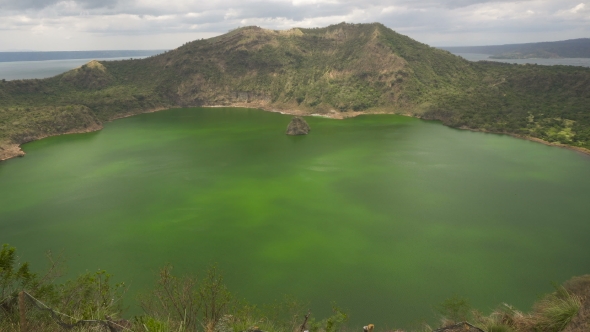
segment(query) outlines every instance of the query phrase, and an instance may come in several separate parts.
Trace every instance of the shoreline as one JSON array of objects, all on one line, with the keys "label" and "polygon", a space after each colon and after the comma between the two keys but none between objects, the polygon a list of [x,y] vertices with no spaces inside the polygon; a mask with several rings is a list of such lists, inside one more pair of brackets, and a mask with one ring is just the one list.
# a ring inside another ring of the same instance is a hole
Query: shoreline
[{"label": "shoreline", "polygon": [[482,130],[475,129],[466,127],[448,127],[463,130],[468,130],[473,132],[477,132],[494,134],[505,135],[515,138],[530,141],[543,144],[543,145],[556,147],[563,148],[580,153],[585,155],[590,156],[590,149],[568,145],[566,144],[549,142],[539,138],[530,136],[516,134],[504,132],[497,132]]},{"label": "shoreline", "polygon": [[[345,112],[339,112],[335,110],[331,110],[327,113],[310,113],[295,109],[290,109],[284,110],[269,107],[268,105],[261,103],[234,103],[230,105],[178,106],[159,107],[137,112],[132,112],[119,115],[104,122],[111,122],[120,119],[147,113],[152,113],[177,108],[192,108],[196,107],[211,108],[222,108],[226,107],[237,108],[248,108],[259,109],[268,112],[278,113],[286,115],[301,116],[310,116],[328,118],[338,120],[353,118],[360,115],[368,115],[387,114],[407,116],[419,119],[423,119],[417,115],[381,112],[359,112],[355,111]],[[2,146],[0,144],[0,162],[18,157],[23,157],[27,154],[21,149],[22,145],[30,142],[40,140],[49,137],[71,134],[78,134],[98,131],[104,129],[102,124],[95,126],[78,130],[74,130],[53,135],[44,135],[23,143],[17,144],[13,143]],[[580,153],[590,157],[590,149],[568,145],[560,143],[552,143],[535,137],[503,132],[493,132],[464,127],[450,127],[438,120],[443,125],[451,128],[476,132],[505,135],[542,144],[548,146],[563,148]]]},{"label": "shoreline", "polygon": [[504,133],[504,134],[517,138],[535,142],[540,143],[544,145],[557,147],[562,148],[563,148],[584,154],[590,156],[590,149],[588,149],[580,147],[572,146],[560,143],[555,143],[549,142],[539,138],[528,136],[523,136],[521,135]]},{"label": "shoreline", "polygon": [[28,143],[50,137],[72,134],[80,134],[94,132],[104,129],[102,123],[99,124],[82,129],[71,130],[66,132],[52,135],[42,135],[28,141],[19,144],[13,143],[8,144],[4,146],[0,146],[0,162],[14,158],[19,157],[23,157],[27,154],[21,149],[22,145]]}]

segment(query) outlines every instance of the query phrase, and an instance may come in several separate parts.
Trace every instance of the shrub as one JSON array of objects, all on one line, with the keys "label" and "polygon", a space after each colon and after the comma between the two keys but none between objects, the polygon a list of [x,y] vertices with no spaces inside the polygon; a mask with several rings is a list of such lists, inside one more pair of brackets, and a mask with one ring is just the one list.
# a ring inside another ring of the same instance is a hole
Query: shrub
[{"label": "shrub", "polygon": [[198,283],[196,277],[191,276],[177,277],[172,275],[172,266],[168,265],[163,268],[159,271],[157,283],[151,294],[145,294],[139,297],[140,305],[146,314],[159,321],[171,320],[172,326],[182,326],[189,330],[196,330],[198,324],[197,319],[201,306],[200,297],[198,293]]},{"label": "shrub", "polygon": [[348,315],[343,311],[339,308],[333,304],[333,315],[325,319],[318,322],[312,319],[309,323],[309,331],[314,332],[334,332],[339,331],[344,327],[344,323],[348,321]]},{"label": "shrub", "polygon": [[69,281],[57,287],[57,306],[59,310],[79,319],[96,319],[101,320],[108,316],[119,317],[123,309],[121,302],[126,289],[124,282],[112,285],[112,276],[102,269],[94,273],[88,272],[81,275],[77,278]]},{"label": "shrub", "polygon": [[232,300],[231,294],[223,282],[223,278],[215,266],[209,269],[204,279],[200,283],[197,277],[191,275],[179,277],[172,275],[172,266],[168,265],[160,270],[156,287],[151,293],[140,296],[140,305],[147,314],[161,321],[169,321],[172,328],[182,328],[187,331],[195,331],[201,326],[208,332],[214,331],[217,324],[227,312]]},{"label": "shrub", "polygon": [[[108,316],[116,317],[121,313],[122,309],[120,302],[124,293],[124,284],[111,285],[111,276],[104,271],[83,274],[76,279],[62,284],[55,284],[55,279],[60,276],[60,261],[55,261],[49,252],[48,257],[51,267],[42,275],[31,272],[28,263],[20,263],[16,253],[16,249],[5,244],[0,252],[0,295],[0,331],[18,331],[18,306],[17,296],[20,291],[26,291],[39,301],[55,310],[62,312],[77,319],[94,319],[103,320]],[[60,329],[47,312],[34,309],[32,302],[28,301],[26,313],[29,329],[33,331],[50,331]],[[67,324],[76,322],[60,316]],[[39,306],[44,307],[39,303],[35,303]]]},{"label": "shrub", "polygon": [[51,258],[51,254],[47,254],[52,264],[49,270],[42,276],[32,272],[27,262],[21,263],[16,254],[16,248],[4,244],[0,253],[0,323],[5,322],[10,322],[14,323],[18,321],[16,315],[17,309],[17,299],[19,291],[26,291],[36,297],[44,299],[48,301],[55,300],[56,293],[54,285],[51,283],[60,275],[56,271],[56,265]]},{"label": "shrub", "polygon": [[538,330],[550,332],[558,332],[564,330],[570,322],[578,313],[582,305],[580,297],[570,294],[563,286],[557,286],[555,292],[546,296],[535,304],[535,313],[533,314],[536,319],[536,327]]}]

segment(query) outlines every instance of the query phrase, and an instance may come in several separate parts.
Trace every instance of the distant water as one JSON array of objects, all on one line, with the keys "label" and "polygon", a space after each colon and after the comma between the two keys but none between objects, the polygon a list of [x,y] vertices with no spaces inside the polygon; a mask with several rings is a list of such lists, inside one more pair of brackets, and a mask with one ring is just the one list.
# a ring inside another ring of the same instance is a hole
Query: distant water
[{"label": "distant water", "polygon": [[150,56],[162,53],[165,50],[106,50],[104,51],[63,51],[41,52],[0,52],[0,62],[5,62],[36,61],[57,60],[99,58],[126,58],[133,57],[133,58]]},{"label": "distant water", "polygon": [[[108,60],[108,61],[129,59],[129,57],[121,57],[117,58],[99,58],[77,59],[54,60],[38,61],[3,62],[0,62],[0,79],[10,80],[25,79],[39,79],[51,77],[81,66],[92,60]],[[132,58],[136,59],[146,58],[148,56],[140,56]]]},{"label": "distant water", "polygon": [[470,61],[492,61],[508,63],[524,64],[553,65],[560,65],[577,66],[590,67],[590,58],[573,58],[551,59],[493,59],[489,58],[490,54],[462,53],[452,53],[462,57]]},{"label": "distant water", "polygon": [[438,123],[394,115],[369,115],[343,120],[306,117],[313,131],[307,136],[294,137],[283,134],[291,116],[250,109],[228,108],[190,108],[146,114],[109,122],[101,132],[53,137],[23,145],[27,156],[0,163],[0,242],[16,246],[24,260],[31,261],[36,269],[45,264],[43,253],[49,249],[66,254],[70,276],[102,268],[130,284],[129,303],[137,292],[152,287],[154,271],[170,262],[178,273],[200,272],[216,261],[224,272],[230,289],[258,304],[271,303],[287,293],[310,302],[314,317],[329,315],[332,300],[350,313],[352,331],[372,322],[384,330],[410,326],[424,319],[434,319],[432,306],[455,294],[469,298],[474,306],[486,312],[505,301],[527,311],[539,295],[553,290],[550,283],[590,272],[590,204],[590,157],[575,152],[506,136],[450,129]]}]

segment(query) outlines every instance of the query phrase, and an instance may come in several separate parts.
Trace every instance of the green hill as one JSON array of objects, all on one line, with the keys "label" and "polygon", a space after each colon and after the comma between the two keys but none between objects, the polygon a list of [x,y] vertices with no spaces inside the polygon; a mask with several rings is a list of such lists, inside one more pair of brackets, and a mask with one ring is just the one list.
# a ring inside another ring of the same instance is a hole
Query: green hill
[{"label": "green hill", "polygon": [[590,58],[590,38],[574,39],[561,41],[518,44],[479,46],[449,47],[441,47],[441,49],[447,50],[456,53],[469,53],[492,54],[490,58],[501,59],[517,59],[540,58]]},{"label": "green hill", "polygon": [[102,122],[129,115],[177,106],[235,105],[285,111],[299,114],[322,113],[336,117],[353,115],[357,112],[394,113],[439,120],[449,126],[532,137],[580,148],[588,148],[590,143],[590,69],[560,66],[551,67],[530,65],[524,66],[483,62],[472,63],[450,53],[415,41],[378,24],[350,24],[343,23],[324,28],[275,31],[252,27],[241,28],[211,39],[194,41],[160,55],[140,60],[108,61],[93,61],[79,68],[48,79],[9,81],[0,81],[0,160],[18,154],[18,144],[51,135],[72,132],[84,132],[100,128]]}]

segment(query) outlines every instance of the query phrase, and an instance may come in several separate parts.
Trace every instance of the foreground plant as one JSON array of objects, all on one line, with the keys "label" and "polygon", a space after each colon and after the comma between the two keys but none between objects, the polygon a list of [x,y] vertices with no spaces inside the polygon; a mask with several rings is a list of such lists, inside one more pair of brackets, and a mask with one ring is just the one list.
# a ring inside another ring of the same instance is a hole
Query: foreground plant
[{"label": "foreground plant", "polygon": [[103,320],[107,317],[119,317],[122,311],[121,301],[126,289],[123,283],[113,284],[110,275],[104,271],[100,271],[93,273],[88,272],[73,280],[60,284],[56,283],[56,279],[62,275],[62,270],[60,260],[54,260],[50,252],[47,256],[50,264],[45,273],[39,274],[31,272],[28,262],[21,263],[16,253],[16,248],[4,244],[0,253],[0,331],[20,331],[20,322],[18,302],[18,295],[22,290],[31,296],[25,296],[25,317],[29,331],[56,331],[61,330],[48,310],[39,310],[50,308],[59,316],[63,323],[72,324],[82,319],[86,320],[90,319]]},{"label": "foreground plant", "polygon": [[483,315],[477,311],[473,311],[472,315],[477,326],[488,332],[560,332],[566,329],[571,322],[578,314],[583,304],[580,296],[570,293],[567,289],[562,286],[555,285],[556,291],[543,297],[542,299],[535,303],[532,313],[526,314],[505,303],[488,316]]},{"label": "foreground plant", "polygon": [[[55,283],[56,265],[52,260],[48,272],[40,276],[31,272],[28,264],[19,262],[15,249],[5,244],[0,252],[0,294],[6,297],[0,299],[0,332],[21,331],[17,294],[23,290],[32,295],[26,310],[26,318],[29,331],[58,332],[64,329],[56,323],[55,316],[46,311],[37,309],[47,304],[55,311],[60,312],[60,323],[73,324],[82,319],[97,320],[94,325],[85,323],[77,325],[77,331],[121,331],[125,330],[153,332],[190,332],[194,331],[211,332],[301,332],[305,330],[312,332],[347,332],[348,315],[334,305],[332,317],[317,320],[306,307],[292,298],[287,298],[281,303],[260,308],[235,298],[229,291],[217,267],[210,268],[201,280],[194,275],[174,276],[170,264],[159,271],[156,285],[153,291],[140,297],[140,304],[146,314],[135,318],[133,323],[125,320],[116,320],[123,311],[121,304],[126,289],[123,283],[113,284],[111,276],[104,271],[83,274],[76,279],[60,284]],[[504,303],[487,317],[478,311],[471,310],[467,299],[455,295],[436,307],[443,316],[443,325],[456,331],[453,325],[457,322],[469,320],[472,326],[487,332],[562,332],[582,332],[589,331],[590,321],[586,299],[590,297],[590,275],[572,279],[562,286],[556,286],[556,291],[544,297],[535,304],[533,312],[527,315]],[[420,331],[434,331],[430,326],[424,325]]]},{"label": "foreground plant", "polygon": [[172,274],[173,267],[169,265],[160,270],[156,287],[150,294],[145,294],[140,297],[140,305],[147,314],[175,328],[185,331],[196,331],[201,327],[208,332],[213,332],[221,319],[227,312],[232,300],[232,296],[223,282],[223,278],[215,266],[209,269],[204,279],[200,283],[196,276],[190,275],[178,277]]},{"label": "foreground plant", "polygon": [[579,296],[571,294],[562,286],[556,286],[556,292],[553,293],[546,296],[535,304],[535,312],[533,315],[536,322],[535,327],[537,330],[551,332],[558,332],[563,331],[578,313],[582,305],[582,301]]}]

